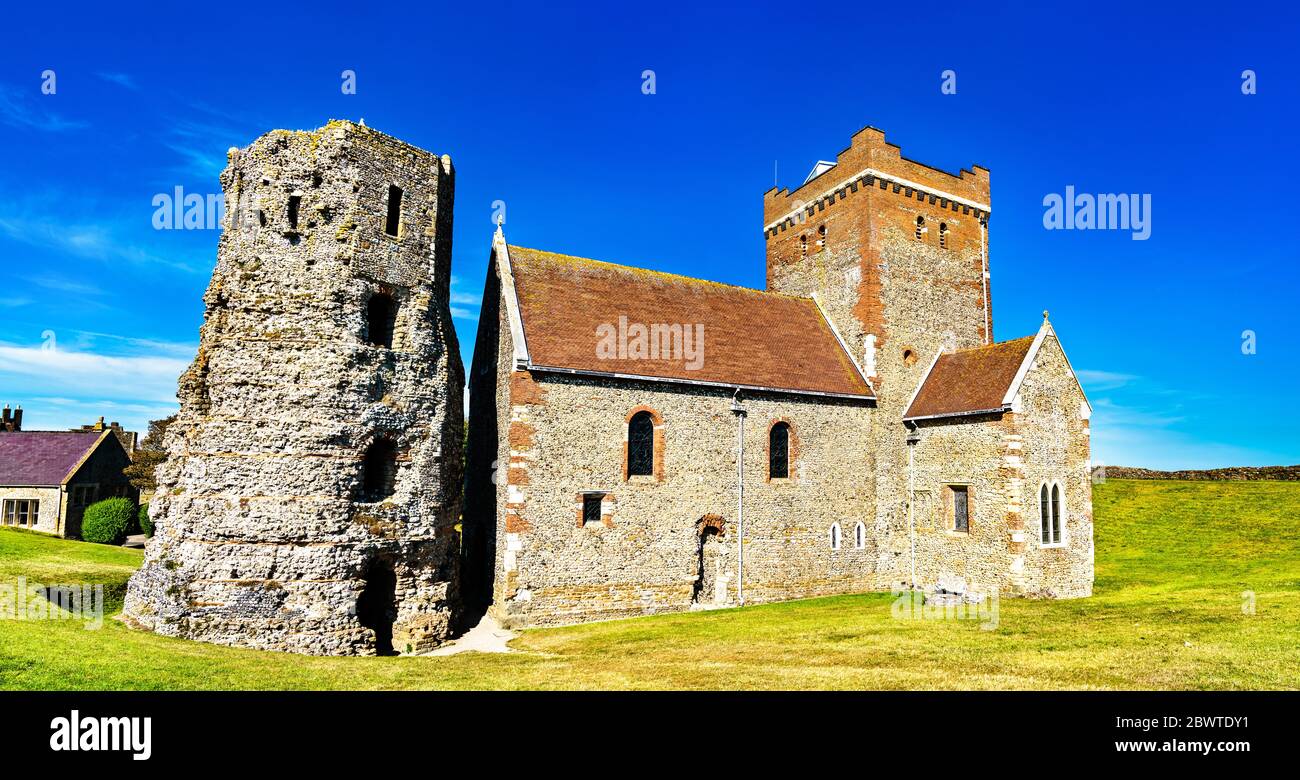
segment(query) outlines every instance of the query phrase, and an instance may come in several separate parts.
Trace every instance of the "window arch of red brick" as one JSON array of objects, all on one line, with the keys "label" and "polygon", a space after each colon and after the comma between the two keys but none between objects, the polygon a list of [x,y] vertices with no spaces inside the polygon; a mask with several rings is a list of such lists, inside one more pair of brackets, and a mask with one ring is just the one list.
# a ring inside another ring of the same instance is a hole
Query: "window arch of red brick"
[{"label": "window arch of red brick", "polygon": [[771,469],[771,438],[773,429],[780,424],[786,424],[788,431],[788,443],[787,447],[788,463],[787,478],[776,478],[778,482],[795,482],[797,471],[796,467],[799,454],[799,439],[795,425],[788,418],[780,417],[770,421],[765,440],[764,452],[765,460],[764,465],[765,481],[772,482]]},{"label": "window arch of red brick", "polygon": [[642,412],[646,412],[650,415],[653,425],[653,463],[652,468],[654,481],[660,482],[664,481],[665,443],[665,429],[662,415],[655,409],[646,405],[638,405],[626,413],[623,430],[622,470],[624,482],[630,480],[628,457],[628,428],[633,417]]}]

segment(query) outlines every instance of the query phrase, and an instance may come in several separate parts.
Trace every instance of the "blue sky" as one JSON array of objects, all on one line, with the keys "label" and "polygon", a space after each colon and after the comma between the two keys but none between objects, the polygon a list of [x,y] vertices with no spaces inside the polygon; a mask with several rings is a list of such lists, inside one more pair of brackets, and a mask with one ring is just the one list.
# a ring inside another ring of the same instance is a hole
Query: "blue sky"
[{"label": "blue sky", "polygon": [[[862,125],[881,127],[905,155],[951,171],[977,163],[992,170],[991,264],[996,338],[1032,334],[1047,308],[1094,405],[1094,459],[1107,463],[1171,468],[1300,462],[1296,414],[1298,253],[1292,189],[1299,180],[1296,10],[1264,3],[1211,12],[1188,5],[1089,4],[1060,19],[1046,7],[952,4],[631,6],[429,4],[420,9],[321,3],[237,8],[193,3],[136,17],[119,6],[6,11],[8,33],[0,61],[0,402],[23,405],[28,429],[65,427],[105,416],[137,428],[174,409],[175,378],[193,356],[217,231],[153,230],[154,195],[173,192],[216,193],[226,150],[273,128],[316,128],[332,117],[358,120],[434,152],[451,154],[457,168],[453,296],[456,325],[468,363],[497,199],[506,202],[507,237],[515,243],[756,287],[764,285],[761,195],[774,181],[794,188],[818,158],[833,158]],[[1135,242],[1126,231],[1044,230],[1042,198],[1071,184],[1080,192],[1150,194],[1151,238]],[[943,70],[955,71],[957,94],[940,93]],[[356,95],[342,94],[341,72],[356,72]],[[1257,95],[1241,93],[1245,69],[1256,72]],[[655,71],[655,95],[641,92],[644,70]],[[1245,330],[1255,333],[1256,354],[1242,354]],[[42,94],[45,70],[55,71],[55,94]]]}]

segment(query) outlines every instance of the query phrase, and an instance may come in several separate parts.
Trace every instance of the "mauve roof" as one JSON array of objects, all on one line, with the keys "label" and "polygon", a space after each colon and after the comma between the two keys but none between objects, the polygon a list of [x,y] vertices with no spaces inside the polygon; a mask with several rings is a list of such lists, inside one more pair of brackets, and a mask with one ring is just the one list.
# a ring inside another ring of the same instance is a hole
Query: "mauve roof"
[{"label": "mauve roof", "polygon": [[[802,392],[868,397],[874,396],[813,300],[509,245],[508,249],[530,364],[537,369],[552,368]],[[597,352],[600,325],[619,326],[621,316],[631,325],[676,324],[691,327],[703,325],[704,348],[698,369],[687,369],[687,359],[600,359]]]},{"label": "mauve roof", "polygon": [[905,414],[904,419],[946,416],[1003,409],[1003,401],[1035,339],[1035,335],[1014,340],[941,354],[933,366]]},{"label": "mauve roof", "polygon": [[60,486],[70,473],[105,432],[21,431],[17,432],[0,432],[0,486]]}]

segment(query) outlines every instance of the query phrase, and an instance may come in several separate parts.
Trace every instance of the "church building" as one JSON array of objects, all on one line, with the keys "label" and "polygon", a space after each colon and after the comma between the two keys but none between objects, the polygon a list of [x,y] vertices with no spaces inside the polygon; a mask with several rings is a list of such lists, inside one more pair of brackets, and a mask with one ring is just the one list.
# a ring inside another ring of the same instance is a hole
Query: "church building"
[{"label": "church building", "polygon": [[467,589],[485,594],[494,615],[510,626],[555,624],[855,592],[912,588],[972,600],[990,594],[1067,598],[1092,594],[1093,558],[1088,401],[1045,313],[1039,331],[1001,342],[994,340],[989,267],[990,178],[981,166],[951,174],[908,159],[875,128],[864,128],[833,161],[819,162],[801,187],[763,195],[767,290],[756,290],[510,245],[499,228],[494,238],[469,383],[470,421],[464,525]]}]

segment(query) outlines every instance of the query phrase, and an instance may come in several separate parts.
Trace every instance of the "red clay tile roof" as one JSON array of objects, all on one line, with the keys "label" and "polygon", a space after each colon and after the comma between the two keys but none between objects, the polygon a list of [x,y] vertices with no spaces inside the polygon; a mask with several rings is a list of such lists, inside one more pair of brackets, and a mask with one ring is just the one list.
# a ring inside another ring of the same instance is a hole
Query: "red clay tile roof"
[{"label": "red clay tile roof", "polygon": [[56,486],[61,484],[72,470],[102,436],[103,432],[24,431],[20,432],[0,432],[0,486]]},{"label": "red clay tile roof", "polygon": [[[762,388],[870,397],[872,393],[813,300],[512,246],[508,247],[530,366]],[[602,324],[617,330],[623,317],[630,337],[632,325],[678,324],[693,332],[702,324],[704,345],[701,363],[693,371],[679,349],[672,359],[598,357]]]},{"label": "red clay tile roof", "polygon": [[940,355],[904,416],[908,419],[954,415],[1002,409],[1004,398],[1036,337],[1029,336],[1023,338],[980,347],[960,350]]}]

